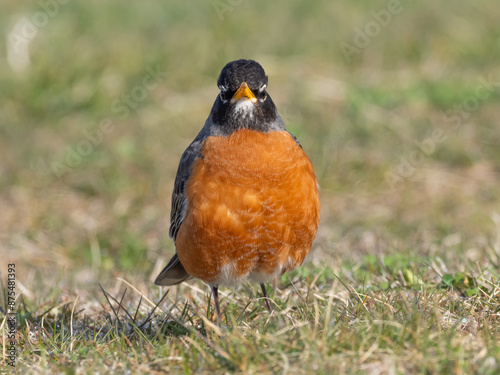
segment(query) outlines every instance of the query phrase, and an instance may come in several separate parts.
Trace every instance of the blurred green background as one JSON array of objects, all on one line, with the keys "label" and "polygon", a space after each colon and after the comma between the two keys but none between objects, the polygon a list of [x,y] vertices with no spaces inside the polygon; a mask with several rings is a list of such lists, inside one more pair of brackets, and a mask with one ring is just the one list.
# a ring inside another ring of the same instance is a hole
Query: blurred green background
[{"label": "blurred green background", "polygon": [[0,243],[0,263],[17,262],[19,280],[30,288],[48,283],[44,275],[56,276],[63,286],[95,280],[108,276],[136,277],[149,283],[174,251],[168,232],[171,192],[180,155],[201,128],[218,93],[216,80],[222,67],[231,60],[247,57],[261,62],[270,78],[269,91],[289,130],[298,137],[315,166],[321,187],[322,219],[315,246],[317,257],[331,265],[354,264],[367,255],[405,253],[410,257],[438,256],[451,265],[454,261],[487,262],[487,250],[496,240],[500,225],[494,221],[500,195],[500,129],[498,125],[500,78],[500,9],[496,1],[389,2],[385,1],[193,1],[177,2],[65,1],[25,2],[3,0],[0,18]]}]

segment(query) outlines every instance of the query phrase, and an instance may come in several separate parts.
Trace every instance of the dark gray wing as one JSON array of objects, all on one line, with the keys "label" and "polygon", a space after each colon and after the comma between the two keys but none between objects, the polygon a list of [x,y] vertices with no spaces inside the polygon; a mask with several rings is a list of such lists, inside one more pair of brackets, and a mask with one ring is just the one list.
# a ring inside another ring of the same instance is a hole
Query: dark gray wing
[{"label": "dark gray wing", "polygon": [[194,161],[201,156],[201,152],[202,144],[206,137],[202,131],[184,152],[181,158],[177,172],[171,203],[171,220],[169,232],[169,236],[174,239],[175,242],[178,231],[182,222],[183,221],[187,206],[187,200],[185,192],[187,182],[189,178]]},{"label": "dark gray wing", "polygon": [[[175,244],[177,234],[184,218],[187,206],[186,189],[186,184],[189,179],[193,164],[197,158],[202,157],[201,152],[203,142],[206,138],[209,132],[206,130],[207,126],[205,126],[188,148],[184,152],[180,161],[174,185],[171,204],[171,222],[169,232],[170,237],[174,240]],[[155,280],[155,285],[176,285],[192,277],[186,271],[180,261],[176,253]]]}]

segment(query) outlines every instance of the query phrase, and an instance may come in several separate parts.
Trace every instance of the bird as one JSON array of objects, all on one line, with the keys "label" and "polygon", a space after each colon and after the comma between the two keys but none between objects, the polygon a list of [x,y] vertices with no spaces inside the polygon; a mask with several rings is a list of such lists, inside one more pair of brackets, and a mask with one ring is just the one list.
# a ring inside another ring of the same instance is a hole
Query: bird
[{"label": "bird", "polygon": [[268,78],[262,66],[254,60],[241,59],[225,64],[217,81],[219,92],[204,126],[182,155],[177,172],[172,195],[169,235],[174,241],[176,252],[155,280],[155,285],[174,286],[193,277],[205,282],[212,290],[217,316],[221,317],[218,290],[220,286],[234,287],[248,281],[260,284],[267,310],[272,311],[265,284],[276,277],[301,265],[309,252],[318,229],[320,212],[319,187],[313,166],[297,138],[287,130],[267,90]]}]

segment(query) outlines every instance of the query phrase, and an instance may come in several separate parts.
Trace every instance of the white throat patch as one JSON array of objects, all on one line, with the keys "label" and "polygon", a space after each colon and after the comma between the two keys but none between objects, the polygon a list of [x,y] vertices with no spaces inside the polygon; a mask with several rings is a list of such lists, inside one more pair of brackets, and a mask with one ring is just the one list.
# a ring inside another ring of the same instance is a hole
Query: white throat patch
[{"label": "white throat patch", "polygon": [[242,98],[236,102],[234,109],[235,114],[236,114],[243,117],[247,117],[251,119],[254,117],[254,113],[256,109],[256,107],[250,99],[244,98]]}]

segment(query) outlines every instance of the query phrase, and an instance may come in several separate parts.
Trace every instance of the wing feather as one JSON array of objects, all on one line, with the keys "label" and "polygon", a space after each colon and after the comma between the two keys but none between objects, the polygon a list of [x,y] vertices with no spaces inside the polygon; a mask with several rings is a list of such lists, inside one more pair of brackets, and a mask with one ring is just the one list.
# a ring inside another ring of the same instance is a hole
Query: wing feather
[{"label": "wing feather", "polygon": [[[177,172],[172,195],[171,208],[171,221],[169,230],[169,234],[175,243],[178,232],[185,215],[188,202],[186,195],[186,184],[189,179],[194,161],[198,158],[202,157],[201,151],[203,142],[208,135],[204,127],[195,139],[184,152],[181,158]],[[160,285],[176,285],[192,277],[185,271],[176,253],[155,280],[155,284]]]}]

